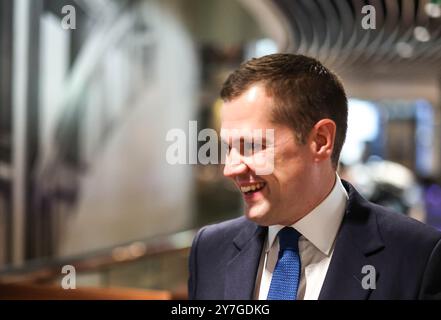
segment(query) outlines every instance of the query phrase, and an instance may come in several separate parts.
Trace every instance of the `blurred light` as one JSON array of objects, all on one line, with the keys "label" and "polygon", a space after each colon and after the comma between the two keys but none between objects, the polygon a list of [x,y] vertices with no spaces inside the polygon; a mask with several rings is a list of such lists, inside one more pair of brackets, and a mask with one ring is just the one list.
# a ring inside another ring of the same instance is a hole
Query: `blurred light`
[{"label": "blurred light", "polygon": [[416,126],[415,137],[415,166],[419,174],[423,176],[429,176],[433,173],[435,162],[434,164],[435,157],[434,153],[435,147],[435,133],[434,131],[436,118],[433,107],[427,100],[420,99],[415,102],[415,122]]},{"label": "blurred light", "polygon": [[272,39],[266,38],[267,39],[262,39],[257,41],[256,44],[256,55],[258,56],[262,56],[270,54],[273,54],[278,52],[278,49],[276,44]]},{"label": "blurred light", "polygon": [[404,190],[410,187],[414,184],[414,177],[412,171],[400,164],[389,161],[384,160],[382,161],[377,161],[368,163],[369,173],[370,171],[370,177],[375,181],[384,184],[388,184],[396,187],[400,189]]},{"label": "blurred light", "polygon": [[414,36],[416,39],[417,40],[421,42],[425,42],[429,41],[431,37],[429,32],[426,28],[421,26],[417,26],[414,30]]},{"label": "blurred light", "polygon": [[441,8],[440,4],[436,3],[426,3],[425,7],[425,11],[428,16],[433,18],[437,18],[441,17]]},{"label": "blurred light", "polygon": [[258,58],[266,55],[273,54],[278,52],[278,48],[276,42],[273,40],[269,38],[264,38],[251,42],[253,43],[249,43],[246,49],[246,53],[245,55],[247,59],[256,58]]},{"label": "blurred light", "polygon": [[408,58],[412,57],[413,53],[413,46],[405,42],[398,42],[396,45],[396,50],[399,55],[403,58]]},{"label": "blurred light", "polygon": [[146,244],[142,242],[135,242],[127,246],[119,247],[115,248],[112,252],[112,258],[116,261],[120,261],[118,262],[134,259],[144,255],[146,252],[146,248],[147,250]]},{"label": "blurred light", "polygon": [[146,244],[142,242],[134,242],[129,246],[128,250],[132,258],[136,258],[141,256],[145,254],[146,252]]},{"label": "blurred light", "polygon": [[361,160],[365,147],[365,142],[374,140],[378,136],[379,128],[379,115],[375,105],[367,101],[355,99],[348,99],[348,122],[347,137],[341,155],[341,159],[345,164],[350,165],[357,163]]},{"label": "blurred light", "polygon": [[112,250],[112,257],[115,261],[119,261],[119,262],[123,261],[128,260],[131,258],[131,255],[129,251],[124,247],[118,247]]}]

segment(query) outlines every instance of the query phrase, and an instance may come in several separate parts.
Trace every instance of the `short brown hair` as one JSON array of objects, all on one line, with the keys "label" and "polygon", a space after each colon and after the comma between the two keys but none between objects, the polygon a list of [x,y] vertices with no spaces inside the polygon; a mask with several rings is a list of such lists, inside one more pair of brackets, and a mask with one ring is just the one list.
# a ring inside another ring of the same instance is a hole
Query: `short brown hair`
[{"label": "short brown hair", "polygon": [[299,143],[306,143],[307,136],[314,125],[321,119],[328,118],[336,123],[336,135],[331,160],[336,169],[342,147],[344,143],[347,129],[347,98],[342,84],[338,77],[315,59],[301,55],[289,54],[272,54],[258,58],[254,58],[244,63],[226,79],[221,90],[221,98],[225,101],[231,101],[238,97],[252,85],[258,83],[263,83],[269,95],[273,97],[275,104],[272,114],[272,121],[290,126],[293,129]]}]

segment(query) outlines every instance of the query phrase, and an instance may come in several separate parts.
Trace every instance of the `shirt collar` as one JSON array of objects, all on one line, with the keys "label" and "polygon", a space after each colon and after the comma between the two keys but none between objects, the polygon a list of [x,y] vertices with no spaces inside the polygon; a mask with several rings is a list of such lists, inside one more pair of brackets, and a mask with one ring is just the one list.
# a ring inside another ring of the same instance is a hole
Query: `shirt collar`
[{"label": "shirt collar", "polygon": [[[325,255],[329,255],[330,253],[344,214],[348,197],[348,195],[338,175],[336,173],[336,180],[333,188],[327,197],[316,207],[313,210],[291,226],[299,232]],[[268,227],[268,240],[266,252],[268,252],[273,245],[279,231],[286,226],[280,225],[273,225]]]}]

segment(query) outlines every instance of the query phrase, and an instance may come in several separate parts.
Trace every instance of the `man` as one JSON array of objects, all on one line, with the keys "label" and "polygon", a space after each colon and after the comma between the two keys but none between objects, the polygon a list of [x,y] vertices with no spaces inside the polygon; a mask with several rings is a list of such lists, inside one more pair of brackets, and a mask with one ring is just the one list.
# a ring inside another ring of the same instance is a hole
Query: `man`
[{"label": "man", "polygon": [[[221,114],[223,138],[229,149],[223,174],[232,180],[242,193],[245,203],[245,216],[201,229],[194,240],[190,256],[189,299],[441,299],[441,233],[430,227],[367,201],[347,182],[340,180],[336,172],[340,152],[345,139],[347,124],[347,99],[342,85],[336,76],[314,59],[299,55],[285,54],[274,54],[246,62],[227,79],[220,94],[224,102]],[[274,141],[263,141],[262,146],[251,146],[251,152],[245,150],[246,137],[239,134],[245,131],[274,130]],[[258,174],[256,158],[271,160],[273,169],[263,174]]]}]

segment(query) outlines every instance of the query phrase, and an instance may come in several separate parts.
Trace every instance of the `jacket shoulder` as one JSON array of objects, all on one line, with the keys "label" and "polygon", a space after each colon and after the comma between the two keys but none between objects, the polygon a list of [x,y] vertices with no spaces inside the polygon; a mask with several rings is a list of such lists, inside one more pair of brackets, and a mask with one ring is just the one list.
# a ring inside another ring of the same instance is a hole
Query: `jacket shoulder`
[{"label": "jacket shoulder", "polygon": [[378,226],[381,231],[381,234],[385,241],[390,240],[394,240],[399,241],[403,244],[408,243],[413,246],[424,245],[430,245],[432,248],[441,238],[441,232],[434,228],[417,220],[400,213],[396,212],[384,207],[374,204],[370,204],[372,212],[376,214]]},{"label": "jacket shoulder", "polygon": [[206,226],[200,229],[195,237],[190,251],[189,264],[189,279],[188,286],[190,299],[209,299],[218,298],[223,296],[223,279],[225,275],[225,270],[227,262],[236,254],[237,250],[233,244],[233,240],[244,230],[252,230],[256,225],[244,217],[234,219]]},{"label": "jacket shoulder", "polygon": [[200,237],[201,237],[205,240],[219,240],[222,238],[232,239],[242,230],[246,227],[252,225],[253,223],[246,219],[246,218],[242,216],[237,218],[228,220],[222,222],[209,225],[205,226],[199,230]]},{"label": "jacket shoulder", "polygon": [[371,233],[375,230],[371,228],[376,225],[381,237],[386,244],[402,248],[409,246],[413,248],[430,246],[432,249],[441,238],[441,231],[414,219],[385,207],[372,203],[359,194],[355,188],[349,183],[343,180],[343,183],[348,192],[349,196],[347,212],[353,219],[353,224],[358,225],[366,225],[370,226]]}]

